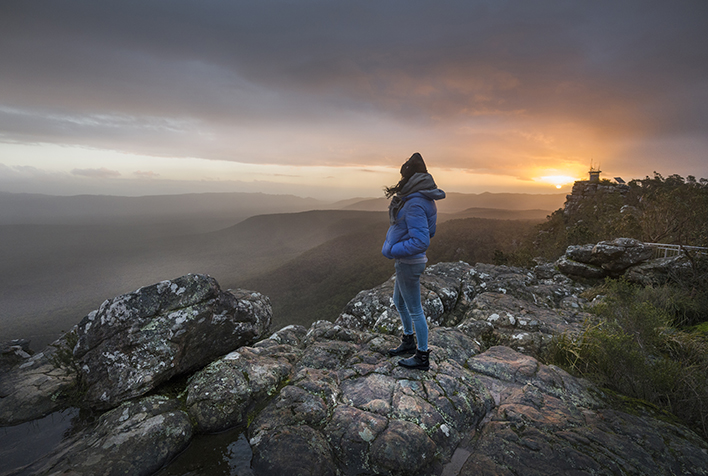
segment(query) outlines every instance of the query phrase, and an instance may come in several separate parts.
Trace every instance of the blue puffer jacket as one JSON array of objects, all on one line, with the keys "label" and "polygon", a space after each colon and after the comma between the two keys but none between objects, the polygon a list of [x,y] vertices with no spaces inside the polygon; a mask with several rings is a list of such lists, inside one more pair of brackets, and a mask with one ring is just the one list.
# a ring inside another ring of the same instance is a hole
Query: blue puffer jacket
[{"label": "blue puffer jacket", "polygon": [[400,198],[405,202],[395,218],[395,222],[391,225],[387,233],[385,242],[382,248],[382,254],[389,259],[403,259],[408,262],[426,262],[425,252],[430,244],[430,239],[435,235],[436,227],[437,209],[435,201],[445,198],[445,192],[436,188],[415,192]]}]

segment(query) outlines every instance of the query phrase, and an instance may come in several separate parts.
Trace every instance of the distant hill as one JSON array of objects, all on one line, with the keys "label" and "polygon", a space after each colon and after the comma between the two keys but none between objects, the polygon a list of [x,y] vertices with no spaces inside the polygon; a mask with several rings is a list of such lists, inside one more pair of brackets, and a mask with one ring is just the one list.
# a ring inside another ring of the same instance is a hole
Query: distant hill
[{"label": "distant hill", "polygon": [[[535,194],[513,193],[492,193],[486,192],[478,194],[467,194],[451,192],[445,199],[437,202],[439,212],[452,214],[462,212],[469,209],[478,208],[513,210],[542,210],[550,212],[563,207],[567,194]],[[384,211],[388,208],[389,200],[383,198],[367,199],[346,205],[341,208],[355,210]]]},{"label": "distant hill", "polygon": [[329,208],[329,202],[289,195],[273,195],[258,193],[213,193],[132,197],[93,195],[57,196],[0,192],[0,224],[52,224],[109,222],[136,223],[173,223],[178,220],[187,224],[192,223],[194,231],[206,228],[212,230],[231,225],[251,216],[265,214],[295,212],[316,209]]},{"label": "distant hill", "polygon": [[[315,316],[334,310],[354,292],[375,285],[392,272],[388,262],[380,256],[380,247],[388,223],[385,198],[379,211],[352,210],[360,200],[330,203],[284,195],[244,194],[202,194],[144,197],[77,196],[73,197],[0,193],[0,326],[6,339],[23,337],[33,339],[33,348],[42,347],[79,321],[88,312],[98,307],[102,301],[145,285],[189,273],[212,274],[225,288],[253,282],[253,289],[267,293],[272,288],[274,306],[280,306],[282,296],[287,294],[292,316]],[[499,223],[487,226],[478,221],[460,225],[461,216],[506,219],[543,217],[548,207],[531,210],[525,209],[550,197],[519,194],[451,194],[441,202],[440,228],[430,252],[431,259],[438,254],[452,259],[489,260],[496,246],[506,250],[507,238],[518,235],[516,228]],[[492,203],[492,207],[465,206],[475,202]],[[522,200],[521,204],[509,207],[510,196]],[[447,230],[455,230],[454,240],[445,240]],[[259,210],[269,210],[264,214],[251,215]]]},{"label": "distant hill", "polygon": [[308,325],[318,319],[334,320],[345,304],[361,290],[375,286],[390,277],[393,272],[393,262],[382,256],[380,250],[389,224],[385,221],[362,226],[359,230],[337,237],[306,252],[280,267],[251,278],[236,281],[235,286],[257,290],[269,296],[273,306],[274,318],[273,327],[278,328],[290,324]]},{"label": "distant hill", "polygon": [[[174,227],[174,231],[209,231],[227,227],[252,216],[279,213],[289,213],[311,210],[336,209],[366,211],[387,211],[389,200],[385,198],[356,198],[334,202],[329,202],[290,195],[273,195],[258,193],[215,193],[129,197],[95,195],[59,196],[0,192],[0,225],[11,224],[69,224],[107,222],[129,224],[168,224]],[[486,192],[479,194],[448,193],[446,199],[438,202],[439,212],[443,214],[455,214],[471,210],[465,216],[475,216],[514,219],[512,215],[505,216],[482,212],[481,209],[520,210],[541,210],[549,213],[561,207],[565,199],[565,194],[522,194]],[[178,221],[182,228],[177,228]]]},{"label": "distant hill", "polygon": [[[333,203],[329,205],[329,208],[336,209],[349,209],[353,205],[361,202],[365,202],[371,200],[378,200],[371,197],[356,197],[351,199],[341,200]],[[371,210],[374,211],[382,211],[380,210]]]},{"label": "distant hill", "polygon": [[484,208],[474,207],[452,214],[440,214],[440,219],[446,220],[449,219],[476,218],[482,218],[502,220],[534,220],[541,221],[547,219],[545,218],[553,212],[549,210],[534,209],[530,210],[510,210],[491,208]]},{"label": "distant hill", "polygon": [[[306,326],[319,319],[335,320],[344,307],[359,291],[376,286],[394,274],[394,262],[385,258],[379,253],[389,224],[385,222],[377,222],[333,239],[305,252],[282,266],[257,276],[235,281],[237,286],[257,290],[269,296],[273,305],[274,329],[290,324],[300,324]],[[493,262],[496,255],[513,252],[539,220],[498,220],[473,218],[446,221],[439,224],[437,233],[428,252],[429,264],[446,261]]]},{"label": "distant hill", "polygon": [[387,214],[344,210],[325,210],[285,214],[276,214],[251,217],[229,228],[209,233],[173,234],[171,226],[157,226],[153,224],[117,223],[26,225],[0,225],[0,325],[4,339],[31,338],[35,349],[42,347],[75,324],[88,312],[98,307],[102,301],[152,283],[190,273],[204,273],[212,275],[225,287],[232,287],[237,280],[274,269],[312,248],[339,236],[363,229],[373,223],[387,223]]}]

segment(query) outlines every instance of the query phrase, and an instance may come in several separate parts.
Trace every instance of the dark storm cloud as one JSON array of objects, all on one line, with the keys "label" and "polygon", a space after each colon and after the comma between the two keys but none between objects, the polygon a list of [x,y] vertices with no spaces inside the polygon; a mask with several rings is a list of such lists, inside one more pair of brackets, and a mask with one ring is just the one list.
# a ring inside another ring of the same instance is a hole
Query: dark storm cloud
[{"label": "dark storm cloud", "polygon": [[376,2],[288,1],[233,2],[219,1],[55,1],[42,3],[5,0],[0,7],[0,132],[5,139],[83,143],[110,148],[119,142],[149,153],[179,153],[218,158],[230,158],[228,145],[220,149],[199,138],[185,139],[183,134],[242,126],[304,124],[354,127],[368,115],[420,127],[439,127],[468,120],[491,128],[525,121],[579,124],[596,132],[598,139],[635,140],[647,136],[692,136],[704,139],[708,117],[708,44],[705,40],[708,2],[598,1],[468,1],[446,2],[408,1]]}]

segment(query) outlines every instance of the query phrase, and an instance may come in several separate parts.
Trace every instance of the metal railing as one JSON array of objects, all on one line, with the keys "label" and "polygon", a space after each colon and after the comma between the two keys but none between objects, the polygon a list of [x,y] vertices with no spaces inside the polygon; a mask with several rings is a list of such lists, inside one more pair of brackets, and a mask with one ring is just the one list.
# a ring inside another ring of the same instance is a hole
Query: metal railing
[{"label": "metal railing", "polygon": [[704,254],[708,254],[708,248],[704,247],[678,245],[658,243],[646,243],[644,244],[654,249],[654,254],[653,258],[669,257],[678,256],[681,252],[682,249],[690,252],[694,252]]}]

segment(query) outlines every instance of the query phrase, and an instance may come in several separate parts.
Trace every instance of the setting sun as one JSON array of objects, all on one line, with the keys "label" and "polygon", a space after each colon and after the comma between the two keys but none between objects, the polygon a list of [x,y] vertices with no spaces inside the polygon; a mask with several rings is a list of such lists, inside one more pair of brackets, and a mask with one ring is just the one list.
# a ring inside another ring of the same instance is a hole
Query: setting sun
[{"label": "setting sun", "polygon": [[563,175],[552,175],[548,176],[544,176],[534,179],[535,181],[549,184],[554,185],[556,189],[560,189],[564,185],[570,184],[574,182],[579,179],[574,177]]}]

